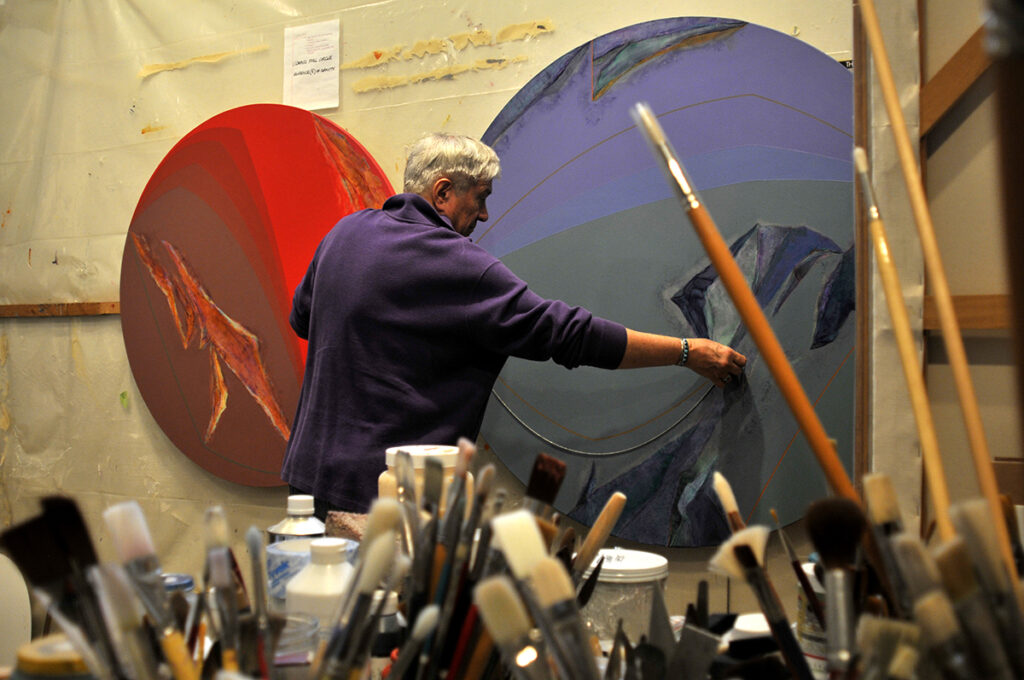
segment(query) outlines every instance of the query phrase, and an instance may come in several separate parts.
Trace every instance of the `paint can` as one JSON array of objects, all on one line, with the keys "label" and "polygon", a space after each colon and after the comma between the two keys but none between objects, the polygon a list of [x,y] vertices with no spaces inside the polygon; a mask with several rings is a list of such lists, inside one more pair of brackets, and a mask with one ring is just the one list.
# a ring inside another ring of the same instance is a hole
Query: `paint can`
[{"label": "paint can", "polygon": [[[387,448],[385,452],[385,461],[388,468],[378,477],[378,497],[397,497],[397,484],[394,469],[394,462],[399,450],[410,454],[415,476],[416,499],[420,498],[422,494],[427,458],[437,458],[442,465],[444,475],[443,490],[440,505],[441,512],[445,511],[447,490],[453,479],[460,449],[456,446],[438,445],[405,445]],[[473,484],[472,474],[467,472],[465,493],[467,501],[472,498]],[[467,513],[469,508],[467,502]]]},{"label": "paint can", "polygon": [[616,547],[601,550],[584,575],[588,577],[599,559],[604,559],[595,589],[588,603],[581,611],[582,618],[602,642],[614,639],[618,622],[621,618],[624,632],[634,644],[649,633],[650,615],[656,589],[661,589],[663,596],[668,574],[668,561],[664,556],[653,553]]}]

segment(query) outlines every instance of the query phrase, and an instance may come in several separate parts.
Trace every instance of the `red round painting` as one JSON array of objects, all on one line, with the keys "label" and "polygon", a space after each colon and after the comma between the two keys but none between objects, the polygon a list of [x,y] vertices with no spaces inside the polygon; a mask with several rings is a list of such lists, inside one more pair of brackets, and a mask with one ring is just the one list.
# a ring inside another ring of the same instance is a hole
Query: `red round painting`
[{"label": "red round painting", "polygon": [[368,207],[379,207],[394,191],[380,166],[356,140],[330,121],[308,111],[282,105],[258,104],[229,110],[202,123],[175,145],[158,167],[143,192],[131,222],[122,259],[120,288],[122,329],[131,371],[149,410],[166,435],[188,457],[209,472],[228,481],[251,486],[281,486],[280,468],[301,385],[306,347],[288,325],[292,296],[322,236],[344,215]]}]

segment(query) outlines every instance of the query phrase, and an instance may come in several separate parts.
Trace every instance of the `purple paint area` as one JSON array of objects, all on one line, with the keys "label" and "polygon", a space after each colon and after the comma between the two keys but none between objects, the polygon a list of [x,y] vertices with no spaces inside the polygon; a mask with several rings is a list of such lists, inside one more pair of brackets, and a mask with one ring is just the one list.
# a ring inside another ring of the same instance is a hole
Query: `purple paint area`
[{"label": "purple paint area", "polygon": [[[601,217],[673,197],[659,168],[635,162],[638,158],[630,157],[607,168],[604,176],[613,175],[600,184],[594,184],[595,177],[600,177],[601,163],[592,162],[598,157],[595,151],[593,160],[586,157],[567,167],[558,181],[546,181],[538,186],[507,212],[485,225],[476,241],[500,258],[530,244]],[[744,146],[696,155],[690,158],[687,170],[695,185],[705,190],[736,183],[765,180],[819,180],[849,182],[852,178],[852,166],[849,161],[810,152],[776,148]],[[505,189],[500,178],[495,186],[496,198]],[[570,186],[568,192],[559,188]]]},{"label": "purple paint area", "polygon": [[[849,161],[852,125],[850,77],[844,68],[808,46],[764,27],[748,26],[698,49],[667,52],[640,64],[617,82],[613,90],[598,99],[591,100],[592,71],[588,48],[575,58],[555,63],[563,72],[511,122],[494,123],[482,138],[496,149],[508,167],[532,167],[532,173],[507,175],[499,181],[490,211],[499,216],[544,180],[581,156],[586,159],[579,168],[584,177],[596,171],[600,177],[654,164],[638,133],[630,132],[629,109],[638,101],[647,101],[658,116],[686,165],[690,156],[738,146],[770,146],[784,149],[807,150]],[[561,191],[573,186],[571,179],[558,179]],[[603,146],[601,155],[589,160],[591,150]],[[506,108],[516,111],[520,105],[514,97]]]}]

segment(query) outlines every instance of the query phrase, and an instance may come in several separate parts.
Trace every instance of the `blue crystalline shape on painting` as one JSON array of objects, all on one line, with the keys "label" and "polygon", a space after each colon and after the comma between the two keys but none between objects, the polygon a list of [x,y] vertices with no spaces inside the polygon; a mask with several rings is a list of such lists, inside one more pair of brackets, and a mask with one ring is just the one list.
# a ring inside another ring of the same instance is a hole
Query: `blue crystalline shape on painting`
[{"label": "blue crystalline shape on painting", "polygon": [[[854,251],[852,247],[845,252],[832,240],[806,227],[786,227],[757,225],[733,243],[730,249],[734,257],[754,238],[756,259],[753,281],[749,282],[756,299],[769,316],[774,316],[811,269],[823,256],[841,254],[841,263],[832,273],[819,298],[812,349],[834,341],[839,329],[853,310],[855,291]],[[709,265],[694,277],[672,298],[698,337],[711,337],[707,314],[706,296],[708,289],[719,279],[713,265]],[[724,336],[718,328],[717,338],[729,337],[725,344],[734,344],[740,339],[740,335]]]},{"label": "blue crystalline shape on painting", "polygon": [[[688,418],[690,425],[643,462],[609,482],[595,486],[593,470],[570,516],[576,520],[591,525],[611,493],[619,490],[627,495],[627,503],[615,533],[654,545],[715,545],[728,536],[729,530],[711,484],[722,442],[709,446],[714,435],[743,441],[748,448],[760,439],[761,421],[745,379],[727,389],[710,391]],[[826,269],[817,299],[812,346],[817,347],[832,342],[854,309],[854,248],[844,250],[833,241],[808,227],[756,226],[733,242],[731,250],[738,262],[746,262],[752,290],[769,318],[777,315],[817,262]],[[746,332],[733,313],[715,314],[707,292],[719,277],[711,265],[691,277],[671,299],[694,329],[696,335],[728,340],[727,344],[736,345]],[[750,451],[747,459],[755,470],[763,451]],[[736,323],[735,328],[721,328],[722,324]]]}]

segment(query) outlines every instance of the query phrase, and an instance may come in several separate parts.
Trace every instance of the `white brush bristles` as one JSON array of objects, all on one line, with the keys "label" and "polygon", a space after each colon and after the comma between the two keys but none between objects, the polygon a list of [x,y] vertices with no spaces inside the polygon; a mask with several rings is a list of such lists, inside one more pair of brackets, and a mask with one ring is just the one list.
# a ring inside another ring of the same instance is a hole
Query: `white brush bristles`
[{"label": "white brush bristles", "polygon": [[438,605],[434,604],[430,604],[423,608],[417,617],[411,632],[411,640],[424,640],[436,627],[439,619],[440,609]]},{"label": "white brush bristles", "polygon": [[864,148],[860,147],[855,147],[853,153],[855,168],[858,173],[867,173],[869,169],[867,154]]},{"label": "white brush bristles", "polygon": [[369,546],[380,535],[386,531],[393,531],[397,532],[400,528],[403,516],[402,504],[395,498],[387,497],[378,497],[373,503],[367,518],[367,522],[361,542],[361,546]]},{"label": "white brush bristles", "polygon": [[392,561],[396,548],[396,534],[392,531],[385,531],[371,542],[362,556],[362,568],[356,588],[358,594],[372,594],[382,580]]},{"label": "white brush bristles", "polygon": [[494,642],[500,646],[520,639],[527,634],[531,626],[529,617],[511,579],[503,574],[482,580],[474,590],[474,600],[477,605],[480,615]]},{"label": "white brush bristles", "polygon": [[960,633],[960,628],[953,607],[945,593],[939,590],[933,590],[919,598],[914,604],[914,617],[920,626],[923,640],[926,647],[930,647],[941,644]]},{"label": "white brush bristles", "polygon": [[229,525],[224,508],[218,505],[209,507],[205,512],[204,521],[204,531],[205,545],[207,549],[215,547],[224,547],[229,545],[230,539],[230,532]]},{"label": "white brush bristles", "polygon": [[102,513],[111,535],[115,550],[122,562],[128,562],[135,559],[155,554],[155,548],[142,509],[136,501],[127,501],[109,507]]},{"label": "white brush bristles", "polygon": [[883,473],[869,473],[862,476],[863,494],[870,520],[873,525],[893,525],[902,526],[901,514],[896,493],[889,476]]},{"label": "white brush bristles", "polygon": [[563,601],[572,600],[575,596],[575,590],[570,576],[558,558],[548,556],[540,560],[532,573],[531,583],[538,603],[545,609]]},{"label": "white brush bristles", "polygon": [[749,546],[759,565],[763,566],[764,554],[770,531],[765,525],[753,525],[732,534],[719,548],[709,563],[709,568],[714,571],[738,579],[745,579],[745,570],[735,556],[734,550],[737,546],[744,545]]},{"label": "white brush bristles", "polygon": [[526,579],[532,573],[538,562],[547,555],[543,539],[537,526],[535,515],[524,508],[494,517],[491,522],[495,540],[501,549],[514,576],[520,580]]},{"label": "white brush bristles", "polygon": [[738,505],[730,484],[726,478],[720,472],[716,471],[713,476],[713,487],[726,514],[733,513],[739,513]]},{"label": "white brush bristles", "polygon": [[208,553],[210,585],[216,588],[232,588],[232,580],[229,557],[227,548],[221,547],[212,548]]}]

